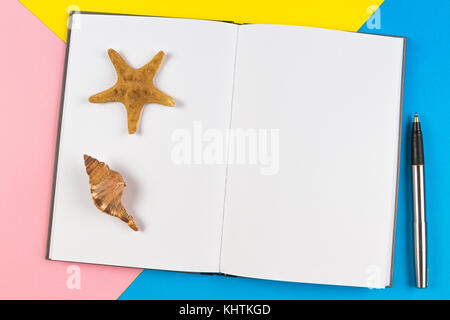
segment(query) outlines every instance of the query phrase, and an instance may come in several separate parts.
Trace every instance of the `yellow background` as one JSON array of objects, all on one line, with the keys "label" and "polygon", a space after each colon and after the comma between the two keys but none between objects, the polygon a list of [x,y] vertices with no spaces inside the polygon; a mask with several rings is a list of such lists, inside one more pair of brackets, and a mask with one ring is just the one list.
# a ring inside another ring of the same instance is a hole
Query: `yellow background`
[{"label": "yellow background", "polygon": [[66,40],[68,11],[73,10],[150,15],[233,21],[239,23],[262,23],[285,24],[308,26],[351,31],[357,31],[365,22],[376,8],[382,4],[383,0],[298,0],[276,0],[272,1],[262,0],[224,0],[216,1],[192,0],[188,1],[178,0],[168,1],[112,0],[19,0],[27,8],[59,37],[64,41]]}]

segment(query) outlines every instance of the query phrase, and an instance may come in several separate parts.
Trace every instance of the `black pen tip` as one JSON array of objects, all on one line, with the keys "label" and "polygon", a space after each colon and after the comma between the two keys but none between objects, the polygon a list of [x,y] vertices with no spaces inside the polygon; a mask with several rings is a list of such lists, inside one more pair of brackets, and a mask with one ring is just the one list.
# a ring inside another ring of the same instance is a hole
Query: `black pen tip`
[{"label": "black pen tip", "polygon": [[419,122],[419,120],[417,112],[416,112],[414,116],[414,122]]}]

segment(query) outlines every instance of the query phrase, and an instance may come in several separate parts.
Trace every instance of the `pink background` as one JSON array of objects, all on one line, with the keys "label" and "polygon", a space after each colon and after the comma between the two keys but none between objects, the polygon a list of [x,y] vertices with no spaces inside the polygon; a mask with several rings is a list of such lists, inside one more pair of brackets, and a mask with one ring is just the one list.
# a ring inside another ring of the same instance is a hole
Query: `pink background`
[{"label": "pink background", "polygon": [[[0,5],[0,70],[0,94],[1,98],[0,133],[1,156],[0,161],[0,299],[116,299],[138,275],[142,271],[137,269],[57,262],[45,259],[54,158],[60,93],[63,69],[65,44],[52,32],[16,0],[1,0]],[[67,281],[74,277],[73,270],[79,270],[80,289],[67,287]]]}]

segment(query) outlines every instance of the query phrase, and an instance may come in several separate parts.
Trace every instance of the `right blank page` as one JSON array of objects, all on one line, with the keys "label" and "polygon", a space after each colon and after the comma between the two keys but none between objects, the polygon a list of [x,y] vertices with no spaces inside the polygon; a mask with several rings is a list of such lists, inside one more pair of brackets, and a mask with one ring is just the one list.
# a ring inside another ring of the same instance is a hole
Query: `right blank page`
[{"label": "right blank page", "polygon": [[[245,128],[248,135],[256,134],[259,152],[256,158],[243,164],[229,164],[226,191],[221,263],[221,272],[240,276],[301,282],[370,287],[384,287],[390,284],[395,219],[400,127],[404,39],[302,27],[271,25],[244,25],[239,28],[232,116],[232,133]],[[249,154],[255,145],[254,135],[243,148],[231,143],[230,154],[237,155],[244,150]],[[262,170],[267,164],[270,159],[270,170]],[[266,144],[264,134],[269,137]]]}]

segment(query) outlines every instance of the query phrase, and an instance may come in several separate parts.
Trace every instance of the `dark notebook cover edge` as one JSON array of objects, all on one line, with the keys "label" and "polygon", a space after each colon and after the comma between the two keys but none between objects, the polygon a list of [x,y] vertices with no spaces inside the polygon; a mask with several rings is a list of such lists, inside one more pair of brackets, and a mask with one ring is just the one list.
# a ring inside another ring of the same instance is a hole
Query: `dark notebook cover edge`
[{"label": "dark notebook cover edge", "polygon": [[53,177],[52,184],[52,191],[50,203],[49,223],[48,230],[47,238],[46,259],[50,259],[50,254],[51,238],[53,226],[53,219],[55,198],[56,184],[58,163],[59,153],[62,122],[63,110],[65,94],[66,81],[67,75],[68,61],[70,42],[72,22],[72,15],[74,11],[70,12],[68,26],[64,64],[63,71],[63,76],[62,80],[60,102],[59,106],[58,127],[57,131],[56,140],[54,159]]},{"label": "dark notebook cover edge", "polygon": [[401,156],[401,150],[402,128],[403,112],[404,90],[405,67],[406,57],[407,38],[402,36],[403,40],[403,57],[402,66],[401,87],[400,102],[399,123],[398,146],[397,172],[397,179],[395,199],[395,211],[394,215],[393,236],[392,243],[391,264],[390,281],[387,287],[393,287],[394,265],[395,252],[396,236],[397,218],[398,212],[398,207],[399,185],[400,178]]}]

